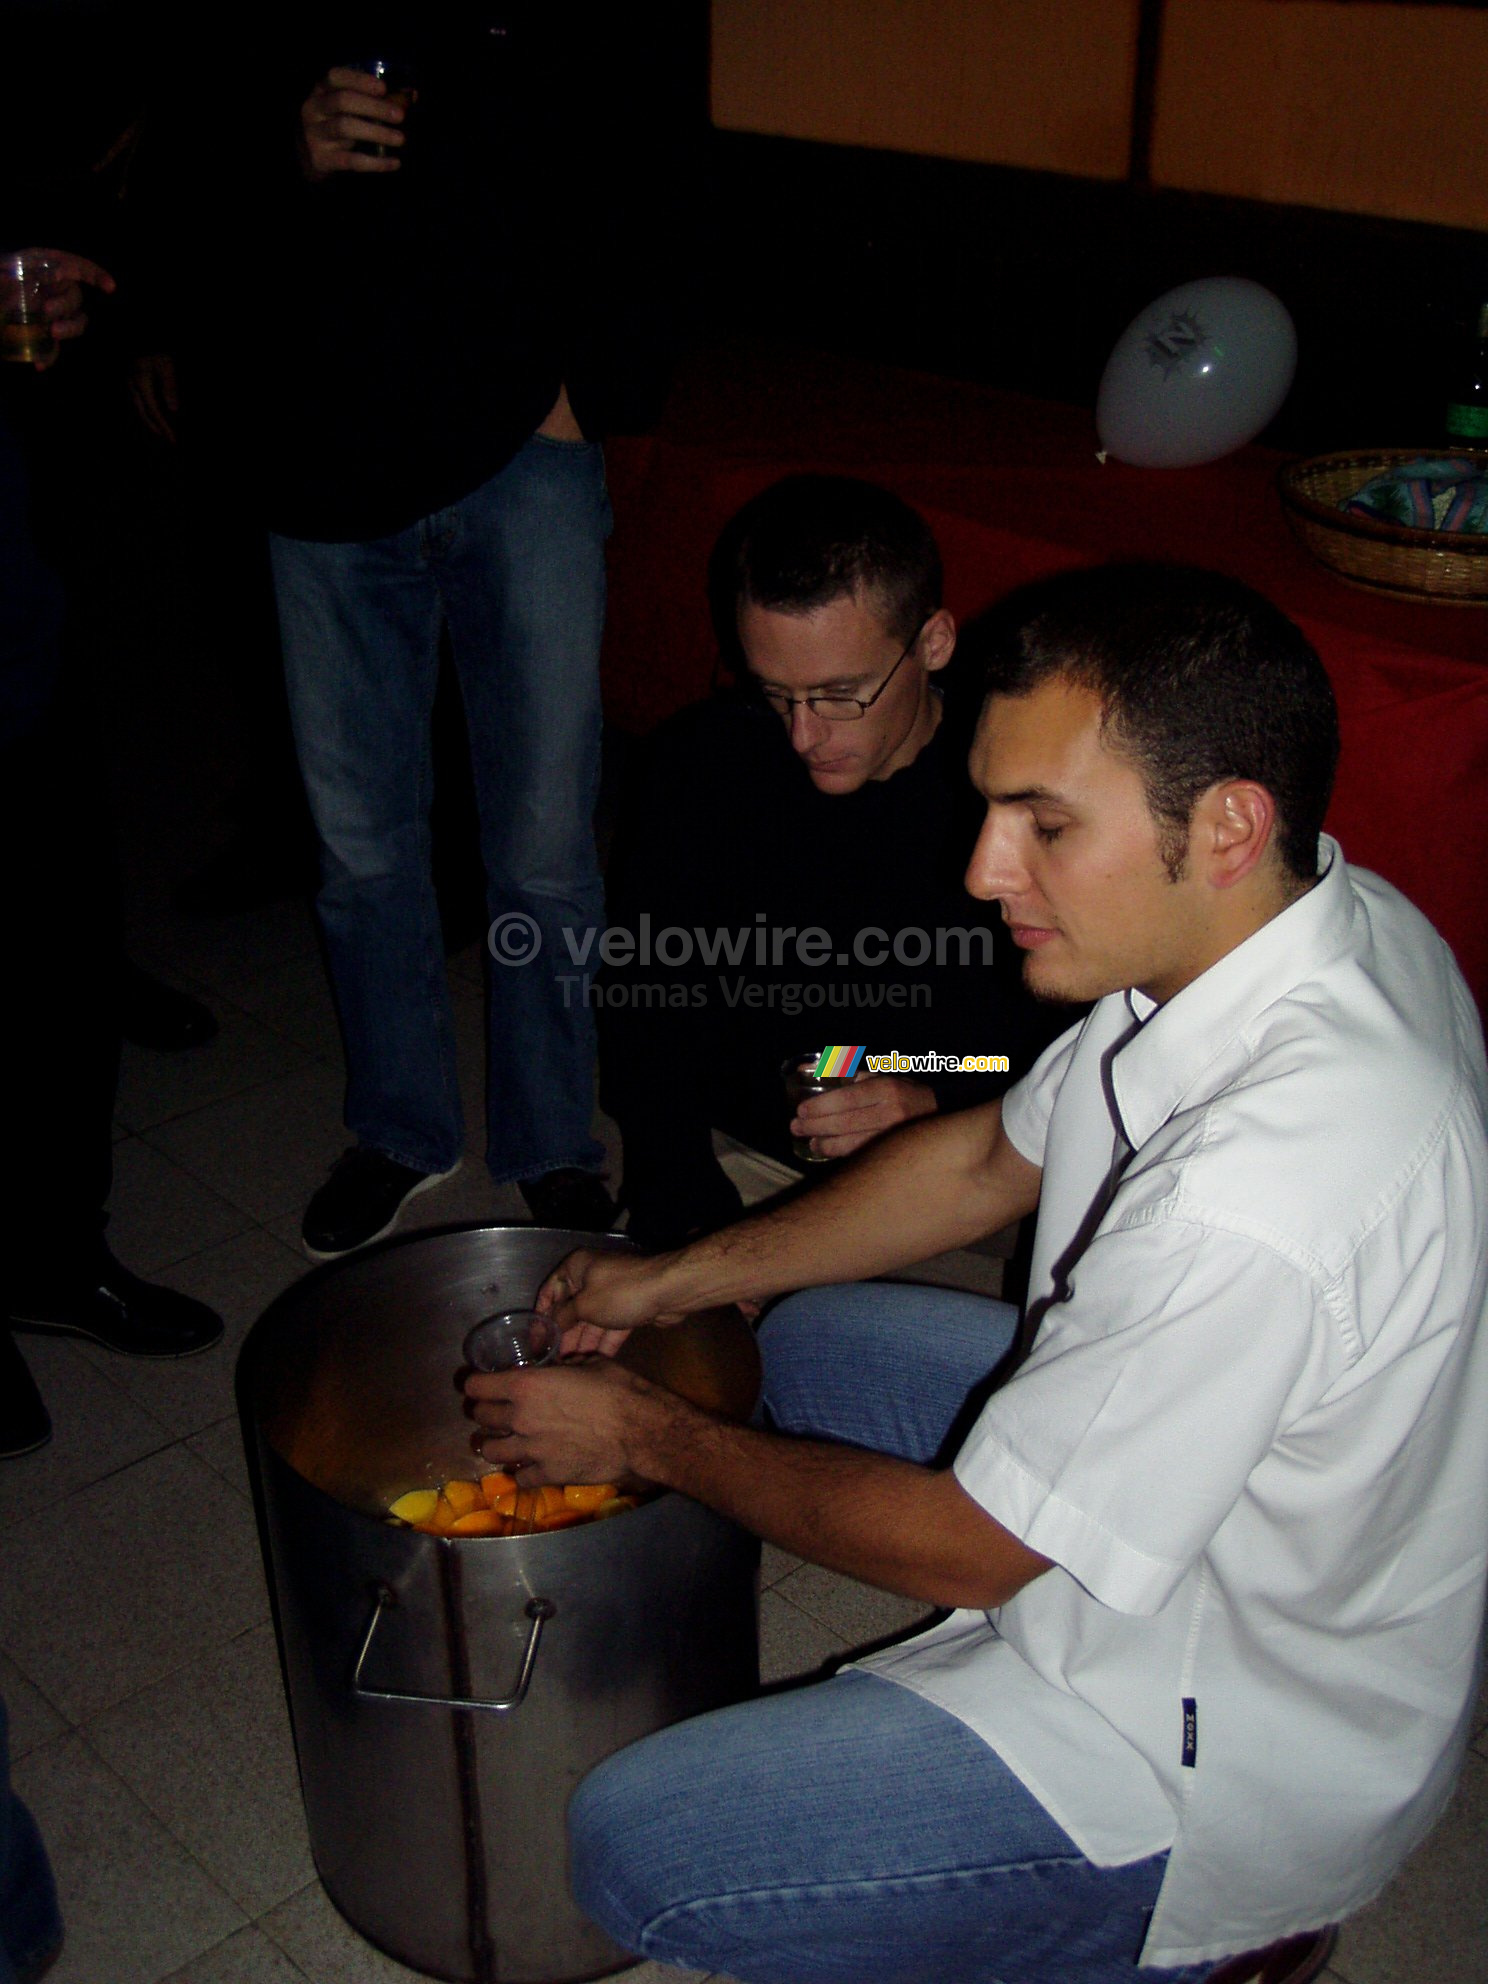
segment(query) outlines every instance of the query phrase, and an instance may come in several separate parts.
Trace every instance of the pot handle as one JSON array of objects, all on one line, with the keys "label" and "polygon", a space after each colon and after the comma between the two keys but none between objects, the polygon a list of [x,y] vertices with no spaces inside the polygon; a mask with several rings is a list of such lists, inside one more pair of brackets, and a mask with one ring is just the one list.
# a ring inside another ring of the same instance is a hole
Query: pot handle
[{"label": "pot handle", "polygon": [[555,1614],[556,1608],[550,1599],[535,1597],[526,1604],[525,1613],[532,1623],[513,1694],[505,1698],[492,1700],[425,1695],[367,1687],[362,1684],[362,1672],[384,1611],[398,1604],[396,1593],[386,1584],[381,1583],[356,1663],[352,1679],[352,1693],[359,1699],[503,1713],[516,1709],[525,1699],[533,1673],[544,1625]]}]

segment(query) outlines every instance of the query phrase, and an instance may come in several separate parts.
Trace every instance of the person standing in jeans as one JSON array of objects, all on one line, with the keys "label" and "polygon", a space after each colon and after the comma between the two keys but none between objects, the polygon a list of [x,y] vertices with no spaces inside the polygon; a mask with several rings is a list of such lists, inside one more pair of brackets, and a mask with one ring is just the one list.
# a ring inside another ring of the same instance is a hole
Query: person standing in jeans
[{"label": "person standing in jeans", "polygon": [[270,494],[271,554],[296,747],[321,845],[319,912],[349,1062],[346,1119],[355,1141],[307,1209],[303,1243],[315,1258],[337,1257],[390,1231],[408,1200],[458,1168],[463,1135],[442,937],[430,870],[430,721],[442,636],[447,634],[469,731],[491,924],[486,1157],[496,1183],[515,1181],[542,1222],[598,1231],[615,1216],[592,1131],[594,1049],[591,1014],[564,1001],[557,975],[603,923],[602,891],[592,827],[601,746],[598,664],[610,519],[599,433],[649,424],[659,410],[669,363],[665,297],[675,288],[669,210],[684,119],[662,98],[680,67],[677,6],[619,24],[600,8],[384,9],[375,27],[364,9],[307,37],[297,128],[302,185],[286,201],[291,335],[268,348],[270,444],[283,437]]}]

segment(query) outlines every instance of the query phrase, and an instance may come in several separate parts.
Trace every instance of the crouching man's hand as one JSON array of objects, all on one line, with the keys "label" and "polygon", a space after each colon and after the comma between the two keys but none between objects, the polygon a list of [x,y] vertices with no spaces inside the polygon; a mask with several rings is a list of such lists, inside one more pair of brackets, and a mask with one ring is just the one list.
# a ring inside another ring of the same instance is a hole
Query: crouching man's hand
[{"label": "crouching man's hand", "polygon": [[662,1438],[674,1436],[681,1421],[696,1411],[685,1402],[603,1357],[565,1361],[561,1366],[472,1375],[464,1385],[473,1416],[488,1436],[480,1440],[480,1450],[489,1461],[516,1477],[523,1489],[549,1484],[612,1481],[648,1473],[648,1461]]},{"label": "crouching man's hand", "polygon": [[564,1356],[594,1352],[613,1357],[634,1327],[642,1325],[668,1326],[681,1322],[687,1311],[670,1305],[666,1270],[674,1255],[643,1256],[607,1251],[580,1249],[567,1256],[542,1284],[534,1304],[541,1313],[554,1315],[563,1333],[561,1346]]}]

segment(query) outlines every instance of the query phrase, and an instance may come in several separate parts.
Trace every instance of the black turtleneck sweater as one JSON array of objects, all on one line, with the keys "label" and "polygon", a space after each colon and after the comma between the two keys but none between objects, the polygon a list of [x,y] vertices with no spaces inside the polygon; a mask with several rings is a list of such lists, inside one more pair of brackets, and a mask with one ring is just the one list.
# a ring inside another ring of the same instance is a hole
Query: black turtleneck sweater
[{"label": "black turtleneck sweater", "polygon": [[[594,991],[601,1033],[601,1096],[625,1139],[625,1194],[638,1230],[671,1236],[727,1211],[708,1130],[716,1126],[777,1157],[790,1157],[780,1062],[826,1045],[866,1043],[870,1051],[1006,1054],[1011,1073],[925,1076],[942,1110],[969,1106],[1002,1092],[1071,1019],[1069,1008],[1038,1005],[1022,989],[1018,953],[1009,942],[996,905],[974,901],[962,882],[983,809],[965,771],[976,701],[953,691],[935,734],[910,766],[843,796],[823,794],[810,781],[775,714],[732,694],[686,709],[664,723],[638,750],[609,868],[610,955],[617,956],[628,931],[637,955],[603,970]],[[699,931],[735,950],[739,961],[705,964]]]}]

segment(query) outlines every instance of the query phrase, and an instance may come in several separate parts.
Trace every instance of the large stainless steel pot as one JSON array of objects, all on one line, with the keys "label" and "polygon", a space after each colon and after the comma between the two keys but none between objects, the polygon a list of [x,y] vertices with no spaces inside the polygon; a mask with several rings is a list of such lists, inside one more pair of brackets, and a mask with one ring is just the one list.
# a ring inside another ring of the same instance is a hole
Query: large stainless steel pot
[{"label": "large stainless steel pot", "polygon": [[[455,1375],[465,1332],[492,1309],[527,1305],[546,1271],[574,1246],[623,1242],[531,1227],[490,1227],[410,1237],[308,1275],[270,1308],[251,1332],[240,1367],[240,1401],[256,1483],[312,1848],[330,1898],[366,1939],[413,1968],[464,1984],[537,1984],[596,1976],[633,1961],[577,1911],[565,1873],[565,1805],[580,1776],[613,1750],[681,1718],[746,1697],[757,1685],[757,1544],[742,1532],[686,1497],[662,1493],[625,1516],[542,1536],[442,1539],[389,1524],[382,1512],[400,1491],[477,1471]],[[743,1417],[753,1402],[759,1368],[750,1331],[732,1311],[631,1340],[645,1374],[717,1409]]]}]

